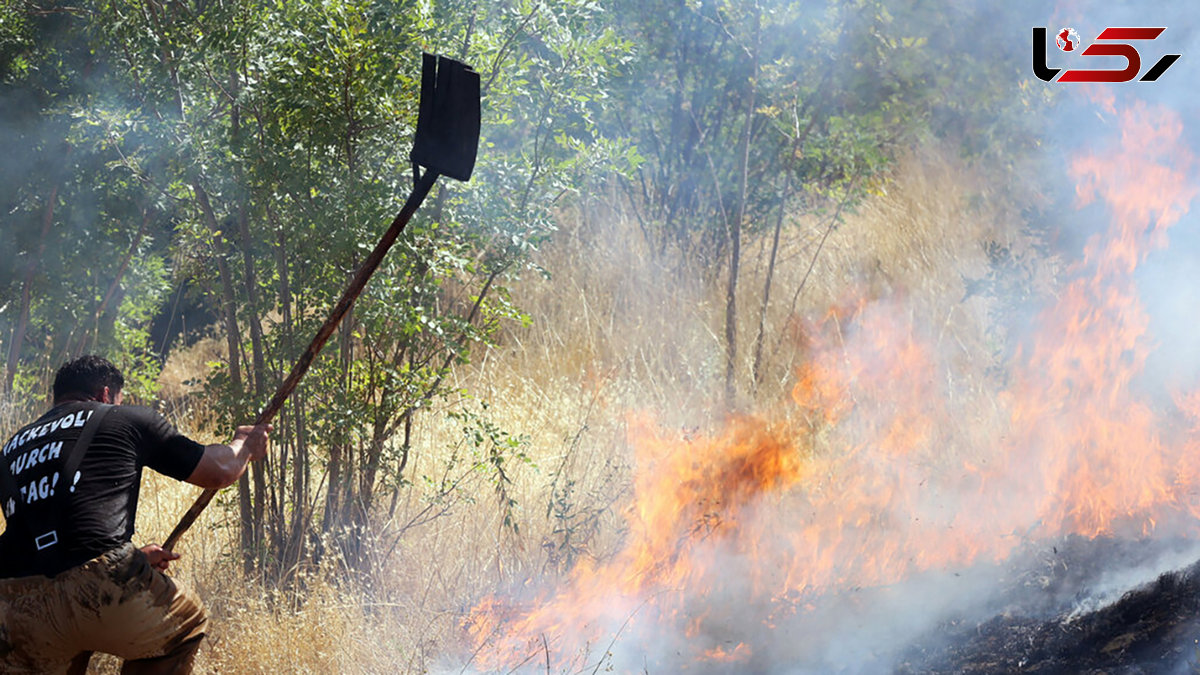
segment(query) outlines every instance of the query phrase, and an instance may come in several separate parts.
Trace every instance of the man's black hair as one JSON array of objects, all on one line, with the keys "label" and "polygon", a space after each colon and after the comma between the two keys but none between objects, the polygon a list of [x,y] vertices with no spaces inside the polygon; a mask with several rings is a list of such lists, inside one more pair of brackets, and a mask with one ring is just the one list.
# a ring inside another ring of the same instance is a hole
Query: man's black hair
[{"label": "man's black hair", "polygon": [[57,372],[53,386],[53,393],[55,400],[74,394],[97,398],[106,386],[110,388],[110,394],[114,395],[124,387],[124,377],[118,368],[105,358],[95,355],[85,355],[63,364]]}]

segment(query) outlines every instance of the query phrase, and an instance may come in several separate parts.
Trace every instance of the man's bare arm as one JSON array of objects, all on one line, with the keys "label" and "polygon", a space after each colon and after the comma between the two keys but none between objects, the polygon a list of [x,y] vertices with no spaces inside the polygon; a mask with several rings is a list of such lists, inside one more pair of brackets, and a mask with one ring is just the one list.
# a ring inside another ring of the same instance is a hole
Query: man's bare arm
[{"label": "man's bare arm", "polygon": [[239,426],[229,444],[215,444],[206,446],[200,462],[186,480],[190,483],[206,489],[220,489],[228,486],[237,481],[245,470],[248,462],[262,459],[266,455],[268,435],[274,426],[269,425]]}]

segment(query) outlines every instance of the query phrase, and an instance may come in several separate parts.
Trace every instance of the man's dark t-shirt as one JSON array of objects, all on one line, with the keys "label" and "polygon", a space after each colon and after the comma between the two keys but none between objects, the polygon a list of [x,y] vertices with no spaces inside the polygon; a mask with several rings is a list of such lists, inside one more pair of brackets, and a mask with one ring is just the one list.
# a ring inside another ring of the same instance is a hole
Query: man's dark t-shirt
[{"label": "man's dark t-shirt", "polygon": [[[86,416],[101,405],[88,401],[65,403],[55,407],[33,423],[25,427],[3,446],[3,460],[16,479],[16,484],[25,488],[24,494],[10,495],[0,486],[0,508],[7,517],[13,511],[0,544],[0,578],[40,574],[52,576],[132,540],[142,466],[146,466],[177,480],[185,480],[199,463],[205,447],[180,434],[169,422],[151,409],[138,406],[113,406],[102,420],[88,449],[76,448],[73,452],[85,452],[75,476],[61,475],[69,452],[82,432]],[[56,531],[59,564],[57,569],[35,569],[33,534],[22,522],[22,517],[39,510]]]}]

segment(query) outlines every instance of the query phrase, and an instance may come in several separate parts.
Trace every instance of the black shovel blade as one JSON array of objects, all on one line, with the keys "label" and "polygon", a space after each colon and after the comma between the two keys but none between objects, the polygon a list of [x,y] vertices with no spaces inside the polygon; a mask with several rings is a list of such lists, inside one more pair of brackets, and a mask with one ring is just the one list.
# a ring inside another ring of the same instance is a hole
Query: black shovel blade
[{"label": "black shovel blade", "polygon": [[480,84],[478,74],[465,64],[449,58],[425,53],[422,66],[422,86],[417,129],[410,157],[413,162],[428,169],[461,181],[469,181],[476,159],[480,129]]}]

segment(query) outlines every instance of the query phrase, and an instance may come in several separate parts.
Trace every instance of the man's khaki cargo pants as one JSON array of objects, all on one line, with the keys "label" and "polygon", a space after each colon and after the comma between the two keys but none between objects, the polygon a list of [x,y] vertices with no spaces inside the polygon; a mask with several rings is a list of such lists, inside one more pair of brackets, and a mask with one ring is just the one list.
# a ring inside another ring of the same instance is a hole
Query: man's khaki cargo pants
[{"label": "man's khaki cargo pants", "polygon": [[0,580],[0,673],[85,673],[92,652],[110,653],[125,659],[123,673],[190,673],[192,661],[205,632],[206,616],[198,596],[150,566],[144,554],[127,544],[52,578],[36,576]]}]

